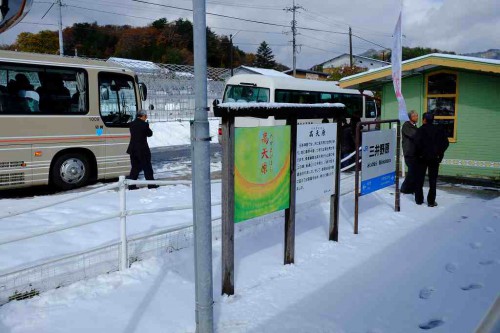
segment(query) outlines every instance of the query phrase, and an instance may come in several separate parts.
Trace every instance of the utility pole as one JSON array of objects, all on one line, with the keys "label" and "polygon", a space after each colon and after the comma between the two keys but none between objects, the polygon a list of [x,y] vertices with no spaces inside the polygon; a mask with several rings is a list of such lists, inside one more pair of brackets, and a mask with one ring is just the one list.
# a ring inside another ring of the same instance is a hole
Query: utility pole
[{"label": "utility pole", "polygon": [[293,75],[295,78],[296,74],[296,53],[297,48],[296,41],[297,30],[296,11],[299,9],[304,9],[302,8],[304,7],[295,5],[295,0],[293,0],[293,5],[294,6],[285,8],[285,11],[294,13],[293,14],[293,18],[291,23],[292,25],[291,29],[292,31],[292,37],[293,53]]},{"label": "utility pole", "polygon": [[59,7],[58,23],[59,29],[59,48],[60,56],[64,55],[63,43],[62,24],[62,9],[63,3],[62,5],[62,0],[55,0],[55,2],[53,2],[45,13],[41,18],[43,21],[43,19],[50,11],[56,3]]},{"label": "utility pole", "polygon": [[349,27],[349,39],[350,55],[350,67],[353,68],[353,60],[352,43],[352,30],[350,26]]},{"label": "utility pole", "polygon": [[195,86],[195,112],[194,119],[191,123],[192,185],[193,216],[195,271],[195,309],[196,333],[210,333],[214,332],[213,304],[212,249],[211,197],[210,160],[210,139],[207,100],[207,75],[206,0],[193,0],[193,35]]},{"label": "utility pole", "polygon": [[59,42],[60,56],[62,56],[64,55],[63,44],[62,23],[62,0],[57,0],[57,3],[59,7]]}]

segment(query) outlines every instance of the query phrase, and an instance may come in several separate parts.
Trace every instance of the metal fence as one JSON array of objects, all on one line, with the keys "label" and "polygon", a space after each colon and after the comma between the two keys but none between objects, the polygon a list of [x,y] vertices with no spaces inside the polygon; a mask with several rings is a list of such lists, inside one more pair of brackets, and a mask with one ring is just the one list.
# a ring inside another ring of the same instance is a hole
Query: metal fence
[{"label": "metal fence", "polygon": [[[112,244],[106,244],[98,248],[60,258],[32,267],[27,267],[0,275],[0,305],[14,299],[22,299],[36,295],[40,292],[60,287],[82,279],[118,270],[123,270],[129,267],[130,263],[159,253],[164,250],[171,251],[190,246],[192,237],[192,222],[188,221],[179,225],[171,226],[155,234],[137,235],[129,240],[127,236],[127,216],[179,210],[187,210],[192,209],[191,205],[164,207],[156,209],[126,210],[126,186],[150,184],[166,185],[185,184],[190,185],[191,181],[144,181],[127,180],[122,176],[118,182],[85,192],[47,204],[17,211],[7,211],[0,215],[0,219],[21,215],[70,201],[76,200],[102,192],[110,190],[118,189],[120,204],[120,210],[116,212],[111,212],[98,218],[81,221],[77,223],[65,226],[61,226],[39,232],[34,232],[29,235],[4,239],[0,241],[0,246],[6,244],[29,240],[34,238],[107,220],[119,218],[120,224],[120,241]],[[221,203],[212,203],[213,207]]]},{"label": "metal fence", "polygon": [[[142,106],[143,110],[148,110],[149,115],[148,117],[152,122],[186,120],[193,119],[195,110],[194,101],[195,101],[194,84],[194,67],[186,65],[163,64],[119,58],[110,58],[107,62],[114,62],[126,67],[136,72],[141,82],[145,83],[148,90],[148,95],[146,101],[143,101]],[[209,68],[207,70],[207,103],[210,108],[214,99],[222,98],[226,78],[230,78],[230,70],[223,68]],[[209,113],[209,117],[213,117],[213,113]]]},{"label": "metal fence", "polygon": [[[0,273],[0,306],[12,300],[18,300],[32,297],[49,290],[69,285],[78,281],[127,268],[134,262],[193,246],[193,232],[192,221],[169,227],[154,233],[147,233],[135,235],[127,238],[126,229],[126,216],[184,209],[191,209],[190,205],[175,207],[164,207],[159,209],[135,211],[126,209],[126,193],[125,186],[129,184],[150,184],[154,183],[163,185],[182,184],[190,184],[190,181],[134,181],[121,179],[119,182],[74,195],[74,196],[24,210],[0,214],[0,220],[6,218],[27,213],[96,194],[108,190],[119,189],[119,197],[121,201],[120,212],[113,212],[100,218],[81,222],[67,226],[59,227],[25,236],[1,240],[0,245],[29,239],[56,232],[111,219],[120,219],[121,226],[120,241],[108,243],[101,246],[36,264]],[[260,224],[272,223],[273,217],[282,217],[283,212],[278,212],[270,215],[253,219],[251,223],[239,224],[236,232],[241,232]],[[344,173],[341,182],[342,187],[341,196],[354,192],[353,173]],[[221,234],[220,216],[214,216],[212,220],[212,233],[214,241],[219,239]],[[317,204],[313,202],[300,205],[297,210],[298,212]],[[353,156],[346,156],[342,161],[346,161]],[[219,202],[211,205],[220,205]]]}]

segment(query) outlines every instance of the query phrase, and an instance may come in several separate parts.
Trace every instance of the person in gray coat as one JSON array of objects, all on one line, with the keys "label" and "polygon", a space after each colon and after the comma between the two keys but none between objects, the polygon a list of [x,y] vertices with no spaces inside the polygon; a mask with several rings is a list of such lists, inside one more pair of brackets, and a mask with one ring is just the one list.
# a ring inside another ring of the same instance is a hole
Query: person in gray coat
[{"label": "person in gray coat", "polygon": [[415,144],[414,140],[417,129],[418,113],[413,110],[408,113],[409,120],[404,123],[402,127],[402,145],[405,163],[408,167],[408,171],[404,180],[401,186],[401,193],[410,194],[415,193],[416,167],[416,153]]}]

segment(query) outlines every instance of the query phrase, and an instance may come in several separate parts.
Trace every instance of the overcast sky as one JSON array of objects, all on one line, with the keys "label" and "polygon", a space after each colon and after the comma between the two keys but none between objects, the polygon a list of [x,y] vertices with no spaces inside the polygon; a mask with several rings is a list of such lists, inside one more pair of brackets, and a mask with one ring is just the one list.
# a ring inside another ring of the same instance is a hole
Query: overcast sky
[{"label": "overcast sky", "polygon": [[[297,68],[308,68],[349,51],[348,26],[352,27],[353,34],[369,41],[365,41],[357,37],[353,37],[353,53],[360,54],[371,48],[391,47],[393,31],[401,5],[401,0],[296,0],[296,4],[303,7],[297,13],[299,51],[297,61]],[[423,46],[461,53],[484,51],[491,48],[500,48],[500,9],[499,0],[405,0],[403,10],[403,46]],[[70,26],[76,22],[97,22],[101,24],[124,24],[143,26],[158,18],[166,17],[170,22],[180,17],[192,19],[192,12],[139,3],[129,0],[63,0],[63,26]],[[233,42],[246,52],[255,52],[261,42],[265,40],[271,47],[278,61],[291,68],[292,54],[290,28],[246,22],[207,15],[207,24],[219,35],[237,34]],[[255,0],[246,2],[233,0],[207,0],[207,12],[289,26],[293,15],[282,9],[292,6],[292,0]],[[21,31],[34,32],[45,29],[56,30],[58,11],[55,6],[42,21],[42,16],[50,6],[51,0],[41,0],[34,3],[30,13],[15,27],[0,35],[0,44],[12,43]],[[150,0],[157,3],[185,8],[192,8],[192,0]],[[306,29],[324,30],[315,31]]]}]

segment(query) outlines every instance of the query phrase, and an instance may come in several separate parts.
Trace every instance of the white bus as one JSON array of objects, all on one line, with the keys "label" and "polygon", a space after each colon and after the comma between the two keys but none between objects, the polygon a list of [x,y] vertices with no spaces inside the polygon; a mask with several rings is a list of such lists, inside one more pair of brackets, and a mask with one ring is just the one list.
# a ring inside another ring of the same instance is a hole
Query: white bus
[{"label": "white bus", "polygon": [[[359,118],[363,121],[368,120],[375,120],[378,115],[377,106],[372,91],[366,91],[362,94],[357,90],[340,88],[334,82],[328,81],[320,81],[294,78],[294,77],[271,76],[252,74],[242,74],[233,76],[227,81],[222,102],[225,103],[289,103],[308,104],[331,103],[343,103],[346,107],[348,118],[355,116]],[[248,120],[244,120],[240,118],[235,118],[235,126],[239,127],[246,126],[252,126]],[[270,123],[262,120],[258,123],[262,125]],[[219,143],[221,140],[221,128],[219,128]]]},{"label": "white bus", "polygon": [[4,51],[0,51],[0,190],[35,185],[51,184],[61,189],[70,189],[82,186],[93,180],[114,178],[130,173],[130,161],[126,151],[130,138],[129,127],[147,93],[145,86],[137,82],[137,76],[128,69],[101,61],[77,58]]},{"label": "white bus", "polygon": [[345,105],[349,115],[353,115],[357,116],[363,120],[374,120],[377,116],[377,109],[372,91],[367,91],[362,94],[357,90],[351,89],[343,89],[339,87],[333,82],[302,79],[292,77],[270,76],[249,74],[235,75],[227,81],[224,93],[223,103],[232,102],[239,102],[243,103],[248,102],[287,103],[312,104],[325,103],[341,103]]}]

